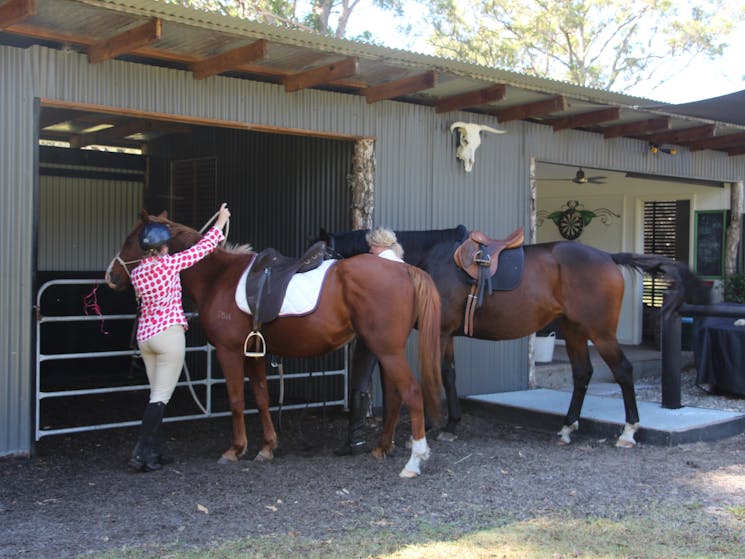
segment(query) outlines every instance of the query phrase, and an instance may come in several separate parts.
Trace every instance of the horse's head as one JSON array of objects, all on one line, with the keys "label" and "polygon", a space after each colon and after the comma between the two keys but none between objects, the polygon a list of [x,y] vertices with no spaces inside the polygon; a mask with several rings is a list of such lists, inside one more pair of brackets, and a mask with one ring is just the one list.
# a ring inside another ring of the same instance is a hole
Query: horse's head
[{"label": "horse's head", "polygon": [[136,223],[124,241],[118,253],[113,259],[106,270],[105,279],[108,286],[117,291],[125,290],[130,283],[130,272],[137,266],[144,256],[144,251],[140,245],[139,238],[142,229],[149,223],[162,223],[170,228],[172,237],[168,244],[170,253],[177,252],[196,242],[200,235],[193,230],[169,220],[165,211],[158,215],[151,215],[143,208]]}]

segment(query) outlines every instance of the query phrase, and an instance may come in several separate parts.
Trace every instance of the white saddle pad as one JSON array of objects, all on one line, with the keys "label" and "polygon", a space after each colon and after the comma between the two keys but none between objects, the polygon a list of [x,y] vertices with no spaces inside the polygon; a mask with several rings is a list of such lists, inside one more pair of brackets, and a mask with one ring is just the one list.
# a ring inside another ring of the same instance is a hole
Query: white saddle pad
[{"label": "white saddle pad", "polygon": [[[326,273],[337,260],[324,260],[319,267],[307,272],[294,275],[289,284],[280,312],[280,316],[296,316],[310,313],[315,309]],[[248,314],[252,314],[246,298],[246,278],[253,264],[253,260],[243,273],[236,288],[235,299],[236,303],[240,309]]]}]

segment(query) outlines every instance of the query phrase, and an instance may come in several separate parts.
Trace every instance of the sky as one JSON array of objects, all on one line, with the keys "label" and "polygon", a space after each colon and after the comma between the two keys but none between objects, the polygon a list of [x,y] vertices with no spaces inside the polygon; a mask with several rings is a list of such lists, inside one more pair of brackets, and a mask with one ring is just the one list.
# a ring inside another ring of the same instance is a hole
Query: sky
[{"label": "sky", "polygon": [[[704,59],[692,62],[675,77],[652,91],[649,85],[641,84],[625,94],[673,104],[684,103],[720,96],[738,91],[745,90],[745,24],[727,40],[730,44],[721,58],[714,62]],[[392,25],[390,14],[382,14],[376,9],[360,4],[350,22],[347,36],[352,36],[362,30],[357,30],[356,25],[369,29],[388,47],[405,49],[426,54],[433,54],[424,41],[419,41],[412,47],[406,46],[409,39]]]}]

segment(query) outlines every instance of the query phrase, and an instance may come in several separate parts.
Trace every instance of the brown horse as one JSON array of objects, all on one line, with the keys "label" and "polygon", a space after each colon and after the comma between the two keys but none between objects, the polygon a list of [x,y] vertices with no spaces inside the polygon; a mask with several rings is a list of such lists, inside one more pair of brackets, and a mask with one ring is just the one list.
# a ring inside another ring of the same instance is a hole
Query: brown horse
[{"label": "brown horse", "polygon": [[[425,437],[424,403],[430,413],[436,415],[440,408],[441,381],[440,362],[440,299],[434,283],[428,275],[417,268],[368,255],[361,256],[336,262],[327,272],[316,309],[305,315],[280,317],[263,325],[262,330],[268,354],[289,357],[306,357],[320,355],[341,347],[357,335],[382,363],[387,387],[386,397],[392,404],[374,455],[381,458],[392,451],[394,431],[402,401],[410,411],[413,440],[411,458],[401,473],[402,478],[418,475],[420,463],[430,454]],[[271,419],[264,359],[244,356],[244,343],[253,326],[252,316],[241,311],[235,301],[236,287],[242,274],[256,254],[246,249],[219,249],[180,274],[184,292],[197,305],[200,323],[207,338],[214,347],[225,378],[233,424],[232,446],[222,455],[221,462],[233,462],[245,454],[247,447],[244,413],[244,369],[249,378],[263,428],[263,446],[255,459],[270,460],[277,445],[277,436]],[[106,275],[107,284],[114,290],[124,290],[129,284],[129,272],[144,255],[137,240],[141,229],[149,221],[168,224],[172,234],[168,249],[173,253],[186,249],[200,240],[199,232],[168,220],[165,212],[157,217],[143,212]],[[405,349],[408,337],[416,322],[419,332],[419,355],[423,388],[417,383],[406,358]]]},{"label": "brown horse", "polygon": [[[509,340],[528,336],[556,320],[565,338],[567,351],[571,362],[574,389],[564,424],[558,434],[564,443],[569,443],[571,433],[577,429],[581,410],[593,370],[587,343],[590,339],[613,374],[622,391],[626,422],[624,430],[617,442],[618,446],[629,447],[635,444],[634,436],[639,427],[639,417],[635,394],[632,365],[625,356],[616,337],[624,289],[624,281],[619,266],[669,278],[671,297],[662,312],[670,312],[683,303],[708,304],[709,290],[685,265],[662,256],[625,253],[611,254],[577,242],[562,241],[525,246],[523,279],[512,289],[495,291],[484,297],[483,305],[475,311],[472,338],[487,340]],[[426,231],[397,231],[396,235],[404,250],[404,261],[428,272],[437,286],[442,300],[442,372],[448,408],[448,424],[440,434],[441,438],[454,438],[461,413],[456,387],[453,345],[453,336],[465,336],[464,312],[473,281],[454,261],[454,252],[470,233],[461,225],[456,228]],[[321,237],[335,256],[349,257],[369,251],[364,230],[333,234],[321,230]],[[351,384],[353,390],[366,390],[375,365],[374,358],[361,343],[356,345]]]}]

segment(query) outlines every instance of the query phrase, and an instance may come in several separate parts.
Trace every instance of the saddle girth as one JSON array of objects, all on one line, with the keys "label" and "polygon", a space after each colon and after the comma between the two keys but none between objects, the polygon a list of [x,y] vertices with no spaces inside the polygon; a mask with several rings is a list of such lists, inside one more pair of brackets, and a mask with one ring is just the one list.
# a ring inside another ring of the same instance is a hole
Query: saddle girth
[{"label": "saddle girth", "polygon": [[475,310],[482,305],[485,293],[492,294],[491,278],[497,272],[500,254],[503,250],[522,246],[524,239],[524,229],[520,227],[505,239],[493,239],[478,231],[472,231],[469,236],[455,251],[453,257],[455,264],[465,272],[473,281],[471,289],[467,299],[464,320],[464,333],[469,336],[473,336],[473,319]]}]

